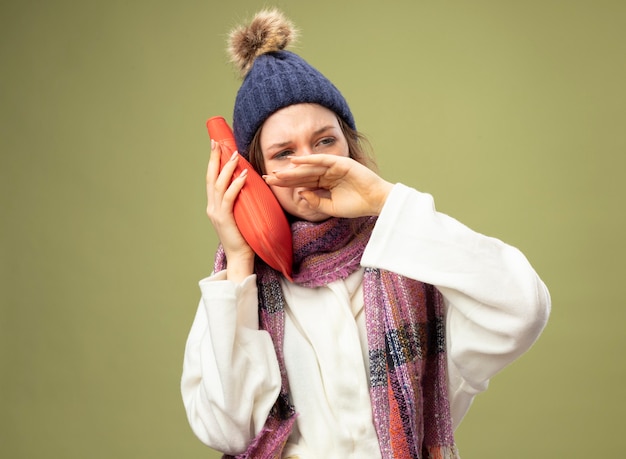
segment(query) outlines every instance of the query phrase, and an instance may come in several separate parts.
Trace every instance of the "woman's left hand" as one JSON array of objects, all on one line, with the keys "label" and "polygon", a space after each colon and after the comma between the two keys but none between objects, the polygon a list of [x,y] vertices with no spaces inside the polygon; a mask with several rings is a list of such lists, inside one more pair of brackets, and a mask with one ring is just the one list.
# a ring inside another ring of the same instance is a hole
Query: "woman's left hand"
[{"label": "woman's left hand", "polygon": [[313,155],[291,156],[290,160],[294,167],[268,173],[264,178],[268,185],[273,186],[296,188],[305,188],[299,193],[313,209],[335,217],[352,218],[366,216],[379,215],[393,184],[384,180],[373,171],[356,161],[348,157],[324,154],[311,154]]}]

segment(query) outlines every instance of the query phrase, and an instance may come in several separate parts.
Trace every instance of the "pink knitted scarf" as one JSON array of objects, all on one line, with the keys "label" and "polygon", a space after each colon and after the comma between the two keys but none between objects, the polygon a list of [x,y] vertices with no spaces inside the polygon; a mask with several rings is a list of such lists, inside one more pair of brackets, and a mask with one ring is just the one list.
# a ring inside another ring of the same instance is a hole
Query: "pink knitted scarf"
[{"label": "pink knitted scarf", "polygon": [[[366,268],[364,272],[363,285],[369,355],[370,389],[374,423],[383,459],[446,459],[458,458],[453,436],[447,387],[447,367],[443,302],[441,295],[433,286],[383,270]],[[308,287],[318,287],[346,277],[360,268],[360,260],[376,220],[375,216],[357,219],[330,219],[321,223],[298,221],[292,225],[294,249],[294,283]],[[288,378],[285,367],[283,349],[285,302],[280,283],[280,274],[260,261],[256,264],[260,326],[271,334],[278,360],[282,379],[281,392],[260,433],[237,459],[279,459],[296,419],[296,408],[290,403]],[[216,256],[215,271],[224,269],[226,261],[221,247]]]}]

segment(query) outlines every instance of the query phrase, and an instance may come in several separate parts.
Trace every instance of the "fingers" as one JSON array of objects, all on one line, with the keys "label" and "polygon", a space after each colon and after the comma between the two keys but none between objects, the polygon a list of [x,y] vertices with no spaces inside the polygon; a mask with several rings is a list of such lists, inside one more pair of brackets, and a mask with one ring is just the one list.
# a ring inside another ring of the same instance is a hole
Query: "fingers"
[{"label": "fingers", "polygon": [[219,172],[221,149],[220,144],[211,139],[211,151],[207,169],[206,180],[207,185],[215,183],[215,181]]},{"label": "fingers", "polygon": [[222,164],[222,152],[221,145],[217,142],[211,140],[211,152],[208,164],[206,177],[207,191],[220,191],[223,193],[228,187],[233,178],[233,173],[237,165],[239,156],[236,150],[224,164]]},{"label": "fingers", "polygon": [[321,168],[317,167],[313,168],[302,166],[302,167],[286,170],[276,171],[263,177],[268,185],[273,185],[283,187],[299,187],[314,188],[319,187],[320,179],[327,172],[327,168]]},{"label": "fingers", "polygon": [[219,173],[221,149],[219,144],[212,139],[211,140],[211,152],[207,168],[206,179],[207,207],[206,212],[210,218],[215,208],[215,182]]},{"label": "fingers", "polygon": [[216,212],[221,212],[232,213],[232,208],[235,200],[244,185],[247,174],[247,170],[242,171],[237,177],[232,177],[237,166],[239,155],[235,151],[226,162],[222,162],[222,152],[220,144],[212,140],[211,143],[211,153],[207,169],[206,183],[207,191],[207,213],[215,215]]},{"label": "fingers", "polygon": [[340,180],[344,179],[351,169],[355,166],[356,162],[352,158],[342,156],[322,154],[294,156],[289,158],[293,166],[287,168],[272,172],[264,177],[268,185],[287,187],[306,187],[311,188],[328,187]]},{"label": "fingers", "polygon": [[341,181],[345,179],[348,169],[333,168],[318,166],[301,165],[296,168],[276,171],[263,177],[268,185],[272,186],[287,187],[322,188],[329,188]]},{"label": "fingers", "polygon": [[231,182],[233,178],[233,173],[236,167],[239,156],[236,150],[230,157],[222,166],[222,168],[215,182],[215,187],[218,191],[223,193],[227,189]]},{"label": "fingers", "polygon": [[229,209],[232,209],[235,201],[240,192],[244,185],[248,174],[248,170],[244,169],[238,176],[234,178],[226,190],[223,195],[223,205]]},{"label": "fingers", "polygon": [[345,156],[341,156],[329,154],[314,154],[312,155],[302,155],[298,156],[294,155],[289,158],[292,163],[296,165],[302,165],[306,164],[314,166],[321,166],[327,168],[343,163],[347,161],[353,161],[352,159]]}]

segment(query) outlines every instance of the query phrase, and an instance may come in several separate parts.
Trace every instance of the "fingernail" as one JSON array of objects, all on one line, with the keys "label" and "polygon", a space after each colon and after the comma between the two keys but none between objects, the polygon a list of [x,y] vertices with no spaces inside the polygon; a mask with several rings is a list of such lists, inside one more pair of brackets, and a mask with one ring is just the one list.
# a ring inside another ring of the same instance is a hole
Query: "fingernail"
[{"label": "fingernail", "polygon": [[246,176],[247,176],[248,172],[248,169],[244,169],[240,174],[239,177],[242,178]]},{"label": "fingernail", "polygon": [[215,140],[211,139],[211,149],[214,150],[216,145],[216,144]]},{"label": "fingernail", "polygon": [[234,161],[237,157],[238,153],[236,150],[231,156],[230,161]]}]

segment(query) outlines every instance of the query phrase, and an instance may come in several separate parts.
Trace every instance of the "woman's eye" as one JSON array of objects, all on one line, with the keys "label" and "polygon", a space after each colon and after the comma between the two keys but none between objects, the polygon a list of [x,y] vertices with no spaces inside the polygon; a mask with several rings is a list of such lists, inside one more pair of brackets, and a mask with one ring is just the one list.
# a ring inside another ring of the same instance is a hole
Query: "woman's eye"
[{"label": "woman's eye", "polygon": [[294,152],[291,150],[284,150],[277,153],[273,156],[273,159],[278,159],[286,157],[292,154]]},{"label": "woman's eye", "polygon": [[329,138],[324,138],[319,141],[318,144],[318,145],[322,146],[326,146],[331,145],[335,143],[335,139],[331,137],[327,137]]}]

